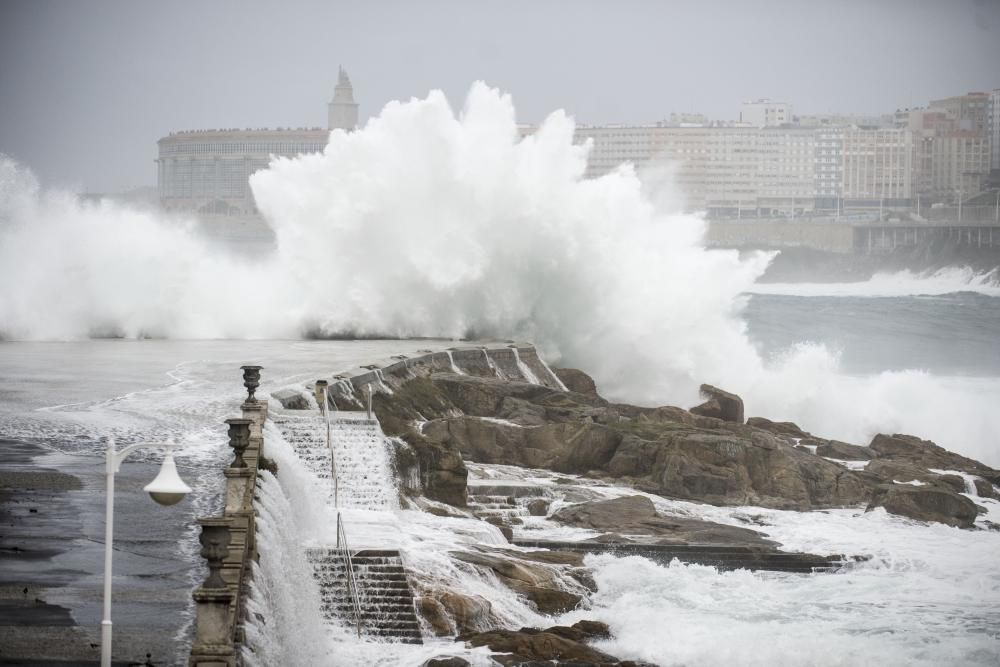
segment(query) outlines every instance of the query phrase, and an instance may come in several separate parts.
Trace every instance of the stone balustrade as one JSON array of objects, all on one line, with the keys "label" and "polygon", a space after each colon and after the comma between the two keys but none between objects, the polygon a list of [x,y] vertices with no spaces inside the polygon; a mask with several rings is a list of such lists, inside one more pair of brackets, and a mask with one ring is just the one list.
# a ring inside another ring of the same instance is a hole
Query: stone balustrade
[{"label": "stone balustrade", "polygon": [[260,367],[244,367],[246,384],[250,398],[242,404],[242,417],[227,420],[230,446],[235,454],[233,460],[224,471],[225,481],[224,508],[221,516],[197,519],[202,531],[200,538],[202,557],[206,559],[209,571],[208,577],[193,593],[196,606],[195,636],[189,660],[189,667],[235,667],[240,664],[240,648],[244,640],[243,624],[244,600],[248,591],[251,565],[256,556],[254,493],[263,443],[263,429],[267,416],[267,403],[252,398],[258,383]]}]

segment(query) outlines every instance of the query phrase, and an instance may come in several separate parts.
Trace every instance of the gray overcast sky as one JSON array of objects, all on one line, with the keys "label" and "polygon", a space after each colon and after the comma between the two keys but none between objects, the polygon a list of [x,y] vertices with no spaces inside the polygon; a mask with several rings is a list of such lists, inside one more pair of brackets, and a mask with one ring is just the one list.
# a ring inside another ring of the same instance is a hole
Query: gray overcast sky
[{"label": "gray overcast sky", "polygon": [[539,122],[549,111],[563,107],[582,123],[653,122],[675,111],[699,111],[718,119],[735,119],[741,99],[766,96],[790,102],[801,113],[832,111],[878,113],[926,103],[928,99],[1000,87],[1000,0],[814,0],[530,2],[413,1],[319,2],[202,1],[192,2],[0,0],[0,150],[33,168],[44,183],[105,192],[155,183],[156,139],[172,130],[225,127],[323,126],[339,63],[349,70],[364,119],[390,100],[422,95],[440,87],[457,106],[477,78],[512,93],[521,122]]}]

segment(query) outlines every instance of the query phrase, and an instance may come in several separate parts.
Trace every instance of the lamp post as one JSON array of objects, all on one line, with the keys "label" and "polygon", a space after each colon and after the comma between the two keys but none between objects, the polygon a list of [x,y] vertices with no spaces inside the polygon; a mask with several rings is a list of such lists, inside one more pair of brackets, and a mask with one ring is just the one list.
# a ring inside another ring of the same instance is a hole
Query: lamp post
[{"label": "lamp post", "polygon": [[[140,449],[163,446],[156,444],[135,444],[116,451],[114,440],[109,437],[106,452],[106,511],[104,573],[103,613],[101,625],[101,667],[111,667],[112,638],[111,601],[112,559],[114,498],[114,485],[115,475],[120,469],[121,463],[132,453]],[[157,477],[143,488],[157,504],[168,506],[176,504],[191,490],[178,475],[172,455],[168,450]]]}]

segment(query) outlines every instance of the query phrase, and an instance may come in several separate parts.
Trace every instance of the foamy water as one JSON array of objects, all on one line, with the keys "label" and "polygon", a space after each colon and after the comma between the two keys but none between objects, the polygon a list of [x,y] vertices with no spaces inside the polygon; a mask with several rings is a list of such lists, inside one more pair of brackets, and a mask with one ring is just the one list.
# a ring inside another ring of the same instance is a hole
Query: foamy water
[{"label": "foamy water", "polygon": [[[997,387],[974,388],[913,370],[856,377],[845,374],[834,351],[815,345],[793,346],[777,359],[763,359],[749,339],[743,313],[749,293],[766,288],[757,283],[771,255],[705,250],[701,218],[679,214],[668,184],[642,181],[628,165],[598,179],[584,179],[589,146],[572,144],[574,121],[561,111],[551,114],[533,136],[519,140],[511,98],[477,83],[457,112],[439,91],[405,103],[393,102],[358,132],[334,132],[325,153],[277,161],[251,178],[255,199],[276,236],[276,253],[251,263],[208,248],[185,223],[108,204],[80,205],[68,196],[40,190],[27,171],[7,159],[0,162],[0,278],[8,287],[0,295],[0,336],[21,339],[75,339],[99,333],[180,338],[278,338],[342,333],[456,337],[472,334],[535,341],[549,361],[589,371],[609,398],[644,404],[694,405],[702,381],[742,394],[750,414],[793,420],[815,433],[863,443],[878,431],[907,431],[995,464],[1000,463]],[[922,278],[881,277],[857,289],[870,293],[936,293],[957,289],[993,294],[990,287],[951,273]]]},{"label": "foamy water", "polygon": [[978,272],[966,267],[951,267],[923,273],[905,270],[893,273],[879,273],[864,281],[817,283],[802,282],[798,283],[756,283],[747,290],[750,294],[758,294],[815,297],[880,297],[935,296],[965,292],[973,292],[994,297],[1000,297],[1000,277],[995,270],[990,272]]},{"label": "foamy water", "polygon": [[[969,531],[892,516],[880,509],[865,513],[861,507],[806,513],[748,507],[716,507],[668,499],[622,487],[547,471],[478,464],[469,466],[474,477],[551,486],[557,493],[571,481],[599,499],[639,494],[648,497],[662,514],[703,519],[760,531],[789,551],[870,556],[869,560],[829,574],[806,575],[747,571],[720,572],[711,567],[678,563],[659,565],[641,557],[589,556],[585,563],[594,570],[598,589],[590,607],[561,616],[560,623],[569,624],[584,617],[608,622],[616,637],[597,646],[619,657],[650,661],[660,665],[712,666],[724,663],[753,666],[940,665],[944,664],[995,665],[1000,658],[1000,564],[993,555],[1000,546],[1000,533],[991,530]],[[537,539],[586,539],[584,532],[533,519],[528,534]],[[1000,502],[973,494],[968,497],[988,510],[978,521],[984,529],[987,521],[1000,522]]]}]

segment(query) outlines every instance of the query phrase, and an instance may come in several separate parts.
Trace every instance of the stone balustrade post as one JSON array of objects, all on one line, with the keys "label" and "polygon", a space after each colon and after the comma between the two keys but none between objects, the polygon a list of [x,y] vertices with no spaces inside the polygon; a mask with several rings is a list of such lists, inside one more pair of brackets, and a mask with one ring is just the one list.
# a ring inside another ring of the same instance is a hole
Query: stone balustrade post
[{"label": "stone balustrade post", "polygon": [[230,520],[223,518],[202,518],[197,521],[203,529],[199,539],[202,545],[201,554],[207,561],[209,573],[205,581],[192,595],[196,603],[196,620],[195,637],[189,662],[189,667],[233,667],[237,664],[233,635],[233,605],[235,594],[222,575],[223,564],[229,554],[230,538]]}]

